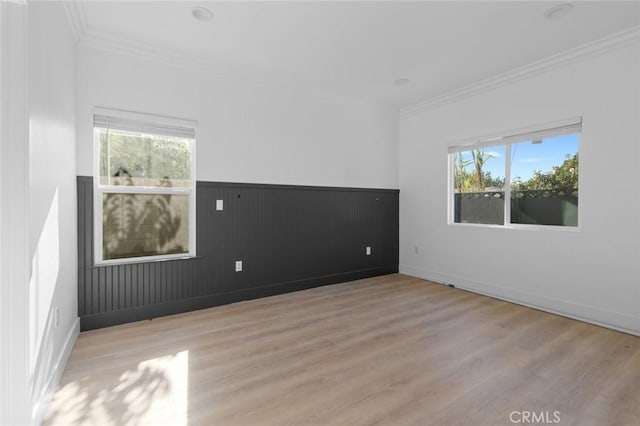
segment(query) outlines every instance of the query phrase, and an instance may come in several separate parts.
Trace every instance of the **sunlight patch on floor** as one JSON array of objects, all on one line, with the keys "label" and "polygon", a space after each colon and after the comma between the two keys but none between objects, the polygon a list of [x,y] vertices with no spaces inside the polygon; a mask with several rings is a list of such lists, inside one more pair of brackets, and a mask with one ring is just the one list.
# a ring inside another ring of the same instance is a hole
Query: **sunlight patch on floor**
[{"label": "sunlight patch on floor", "polygon": [[138,363],[137,368],[124,371],[114,382],[110,388],[99,389],[90,376],[66,384],[57,392],[45,424],[52,425],[60,424],[69,425],[89,424],[112,425],[154,425],[161,424],[184,425],[188,423],[189,351],[182,351],[175,354],[155,358]]}]

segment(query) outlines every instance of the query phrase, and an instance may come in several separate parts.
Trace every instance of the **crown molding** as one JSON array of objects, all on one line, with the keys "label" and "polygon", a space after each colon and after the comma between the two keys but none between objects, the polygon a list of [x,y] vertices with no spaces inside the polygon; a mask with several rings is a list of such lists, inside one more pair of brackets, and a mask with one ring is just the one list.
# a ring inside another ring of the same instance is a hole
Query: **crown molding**
[{"label": "crown molding", "polygon": [[[273,73],[263,77],[266,81],[260,82],[255,72],[248,76],[246,71],[229,63],[209,60],[191,54],[183,53],[158,46],[129,39],[91,28],[88,24],[82,0],[64,0],[63,5],[74,37],[79,45],[118,54],[122,54],[153,61],[175,67],[207,72],[220,77],[228,78],[235,81],[251,81],[253,85],[271,85],[281,78]],[[398,114],[400,118],[424,111],[433,109],[514,83],[584,59],[602,54],[640,40],[640,26],[635,26],[628,29],[618,32],[514,69],[470,84],[399,109]],[[292,83],[289,79],[282,78],[281,84]]]},{"label": "crown molding", "polygon": [[191,53],[185,53],[138,41],[103,31],[94,29],[85,25],[81,14],[73,14],[74,18],[79,17],[77,24],[73,24],[74,28],[79,28],[77,45],[91,49],[121,55],[129,56],[178,68],[207,73],[208,76],[220,78],[242,86],[255,87],[269,87],[294,88],[312,93],[316,96],[327,96],[352,99],[369,104],[370,103],[357,98],[352,98],[325,88],[310,88],[308,83],[291,75],[267,69],[254,69],[223,61],[216,61],[204,58]]},{"label": "crown molding", "polygon": [[400,109],[399,114],[401,118],[420,112],[436,108],[483,93],[487,92],[506,85],[529,78],[584,59],[606,53],[634,42],[640,40],[640,26],[635,26],[630,28],[551,56],[494,76],[428,99],[423,101]]},{"label": "crown molding", "polygon": [[191,69],[201,70],[216,73],[218,66],[210,61],[194,56],[196,55],[182,53],[158,46],[125,38],[109,33],[89,28],[85,28],[78,42],[79,45],[112,53],[131,56],[145,59],[180,68],[187,67]]},{"label": "crown molding", "polygon": [[241,70],[229,63],[209,60],[190,53],[184,53],[148,43],[142,42],[105,31],[92,28],[88,23],[83,1],[77,0],[63,0],[64,9],[77,45],[112,53],[140,58],[179,68],[187,68],[198,71],[204,71],[217,76],[236,77],[242,74]]}]

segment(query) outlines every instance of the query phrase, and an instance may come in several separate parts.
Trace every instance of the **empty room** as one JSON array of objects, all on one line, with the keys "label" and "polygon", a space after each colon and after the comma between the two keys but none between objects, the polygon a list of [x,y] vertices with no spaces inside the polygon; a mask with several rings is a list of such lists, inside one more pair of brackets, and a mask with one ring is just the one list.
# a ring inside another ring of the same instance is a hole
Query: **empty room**
[{"label": "empty room", "polygon": [[640,425],[640,1],[150,1],[0,0],[0,425],[515,425]]}]

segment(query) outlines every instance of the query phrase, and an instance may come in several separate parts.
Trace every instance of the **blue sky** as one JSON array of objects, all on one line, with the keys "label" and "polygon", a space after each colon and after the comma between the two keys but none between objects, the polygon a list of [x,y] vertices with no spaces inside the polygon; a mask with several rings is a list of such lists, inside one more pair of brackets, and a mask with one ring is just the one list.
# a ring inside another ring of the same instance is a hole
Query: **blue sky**
[{"label": "blue sky", "polygon": [[[535,170],[540,170],[544,173],[551,171],[553,166],[560,166],[563,162],[567,154],[572,156],[578,152],[579,134],[568,134],[544,139],[541,144],[533,144],[529,141],[511,144],[511,149],[512,165],[511,176],[512,180],[518,176],[524,181],[528,180],[533,174]],[[484,151],[493,155],[493,158],[489,159],[485,165],[484,170],[490,172],[493,177],[504,177],[504,164],[505,146],[487,147]],[[464,156],[465,159],[470,158],[468,151]],[[472,166],[468,166],[467,169],[471,170]]]}]

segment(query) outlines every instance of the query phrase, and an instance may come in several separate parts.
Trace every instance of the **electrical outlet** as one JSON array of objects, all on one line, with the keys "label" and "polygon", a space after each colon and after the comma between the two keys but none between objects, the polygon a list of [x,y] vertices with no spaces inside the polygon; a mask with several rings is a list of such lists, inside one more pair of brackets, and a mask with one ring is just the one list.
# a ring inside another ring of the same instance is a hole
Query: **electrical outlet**
[{"label": "electrical outlet", "polygon": [[216,200],[216,211],[222,211],[223,209],[223,200],[219,199],[221,200]]},{"label": "electrical outlet", "polygon": [[237,272],[241,272],[243,269],[243,262],[241,261],[236,261],[235,264],[235,271]]},{"label": "electrical outlet", "polygon": [[369,255],[367,256],[371,255],[371,248],[372,247],[368,246],[366,248],[366,255]]}]

